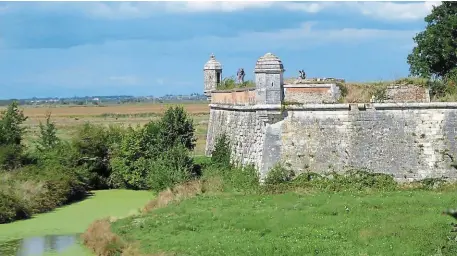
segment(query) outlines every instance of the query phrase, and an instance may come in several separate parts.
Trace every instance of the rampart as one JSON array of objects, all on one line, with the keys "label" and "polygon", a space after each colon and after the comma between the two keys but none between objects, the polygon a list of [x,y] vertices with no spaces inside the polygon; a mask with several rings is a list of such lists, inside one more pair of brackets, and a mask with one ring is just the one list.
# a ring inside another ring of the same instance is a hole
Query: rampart
[{"label": "rampart", "polygon": [[428,91],[421,91],[411,86],[413,94],[405,92],[405,86],[400,86],[401,91],[397,93],[392,87],[387,91],[385,103],[365,103],[343,104],[337,103],[341,93],[336,83],[302,84],[281,84],[282,96],[278,102],[259,97],[260,91],[268,96],[268,88],[257,83],[255,88],[230,92],[212,91],[206,149],[207,156],[211,154],[217,136],[224,133],[230,137],[233,158],[238,162],[244,164],[254,164],[259,170],[262,178],[277,163],[281,163],[299,172],[309,171],[314,172],[343,171],[347,168],[362,168],[377,172],[392,174],[398,181],[408,181],[429,178],[456,178],[457,171],[454,167],[454,158],[457,154],[456,138],[457,132],[457,103],[430,102]]}]

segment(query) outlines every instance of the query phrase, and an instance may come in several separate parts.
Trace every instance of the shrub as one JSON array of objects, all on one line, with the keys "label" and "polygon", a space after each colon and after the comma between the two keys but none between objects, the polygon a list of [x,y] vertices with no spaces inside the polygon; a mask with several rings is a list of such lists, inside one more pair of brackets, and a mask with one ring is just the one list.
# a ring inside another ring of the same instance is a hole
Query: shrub
[{"label": "shrub", "polygon": [[179,183],[184,182],[196,176],[195,173],[192,173],[193,167],[192,158],[189,156],[188,151],[183,145],[179,145],[172,148],[165,152],[157,159],[151,162],[149,171],[148,176],[149,188],[155,191],[160,191],[166,188],[170,188]]},{"label": "shrub", "polygon": [[50,119],[51,118],[51,114],[49,111],[46,115],[46,122],[44,125],[40,120],[39,126],[40,130],[40,134],[39,139],[37,142],[37,150],[41,152],[47,151],[52,149],[59,144],[60,140],[57,136],[57,130],[54,123],[52,123]]},{"label": "shrub", "polygon": [[211,161],[215,164],[219,165],[220,166],[230,166],[231,162],[231,152],[230,143],[229,139],[225,133],[222,134],[216,138],[216,142],[214,146],[214,150],[212,152],[211,157]]},{"label": "shrub", "polygon": [[395,190],[398,186],[397,184],[391,175],[379,173],[373,173],[366,170],[360,170],[352,169],[343,174],[339,174],[334,172],[324,175],[307,172],[301,174],[291,182],[292,187],[311,188],[320,190],[336,192],[341,191],[362,191],[372,189],[382,191],[390,191]]},{"label": "shrub", "polygon": [[12,144],[16,145],[20,145],[22,141],[24,132],[25,132],[25,128],[21,126],[23,122],[28,118],[24,116],[23,111],[19,110],[17,101],[13,101],[8,107],[7,110],[1,112],[0,127],[0,145],[8,145]]},{"label": "shrub", "polygon": [[265,184],[272,185],[286,183],[290,181],[294,178],[295,174],[292,170],[286,168],[279,164],[277,164],[270,170],[264,182]]},{"label": "shrub", "polygon": [[211,166],[212,162],[211,161],[211,157],[203,156],[194,156],[193,159],[193,170],[192,172],[197,176],[202,176],[204,170]]},{"label": "shrub", "polygon": [[161,135],[162,148],[169,148],[174,146],[177,144],[182,144],[186,148],[190,150],[194,149],[196,140],[194,136],[194,132],[193,121],[187,114],[183,107],[179,106],[175,106],[167,109],[159,122],[160,130],[159,134]]},{"label": "shrub", "polygon": [[112,153],[112,156],[110,160],[110,165],[112,169],[111,175],[108,182],[112,187],[119,188],[146,189],[147,185],[146,178],[149,166],[149,162],[146,157],[146,153],[142,146],[143,135],[142,130],[129,128],[126,132],[119,145]]},{"label": "shrub", "polygon": [[77,158],[77,166],[82,167],[82,170],[87,174],[87,182],[91,189],[99,189],[108,188],[108,180],[111,174],[111,169],[110,162],[111,152],[117,143],[118,145],[122,137],[122,128],[113,126],[108,129],[102,126],[86,123],[79,128],[77,133],[72,142],[72,146],[76,152]]},{"label": "shrub", "polygon": [[22,163],[23,158],[22,157],[23,148],[22,145],[14,144],[3,144],[5,145],[0,145],[0,168],[7,170],[8,169],[14,169],[20,167]]},{"label": "shrub", "polygon": [[0,224],[7,223],[17,219],[21,219],[29,217],[31,213],[29,209],[21,202],[19,198],[15,197],[12,193],[8,193],[4,191],[0,190]]},{"label": "shrub", "polygon": [[23,147],[22,143],[23,135],[26,129],[21,125],[27,118],[24,116],[23,111],[19,110],[17,102],[13,101],[8,107],[7,110],[1,112],[0,127],[0,166],[5,169],[13,169],[19,167],[21,163],[22,157]]}]

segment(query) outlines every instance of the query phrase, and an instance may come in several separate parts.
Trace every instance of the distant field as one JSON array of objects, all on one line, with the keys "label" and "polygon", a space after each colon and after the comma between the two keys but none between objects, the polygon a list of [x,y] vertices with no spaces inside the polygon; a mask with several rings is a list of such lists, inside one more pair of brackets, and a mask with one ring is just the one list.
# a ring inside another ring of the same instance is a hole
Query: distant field
[{"label": "distant field", "polygon": [[113,124],[130,125],[135,126],[138,124],[142,125],[153,119],[159,118],[164,111],[170,106],[177,105],[182,105],[189,114],[193,117],[197,140],[197,146],[194,154],[199,155],[204,153],[207,126],[209,115],[209,107],[207,103],[186,103],[184,104],[128,104],[100,106],[57,106],[45,107],[47,106],[33,107],[29,106],[22,108],[25,115],[29,117],[25,124],[29,129],[26,143],[31,145],[33,141],[38,135],[38,125],[40,121],[44,121],[47,112],[51,111],[53,120],[59,130],[58,134],[61,138],[66,139],[70,138],[75,131],[78,125],[88,122],[107,125]]}]

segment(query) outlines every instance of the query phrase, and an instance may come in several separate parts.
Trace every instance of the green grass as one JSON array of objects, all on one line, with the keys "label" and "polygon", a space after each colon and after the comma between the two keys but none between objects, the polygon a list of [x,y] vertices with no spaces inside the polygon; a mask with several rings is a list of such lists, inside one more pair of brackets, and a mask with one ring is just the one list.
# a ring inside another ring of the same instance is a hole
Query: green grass
[{"label": "green grass", "polygon": [[[116,190],[106,190],[102,191],[95,191],[94,195],[85,200],[63,207],[57,209],[49,213],[39,214],[28,220],[18,221],[12,223],[0,225],[0,248],[2,242],[34,236],[69,234],[83,233],[88,226],[94,221],[98,219],[111,216],[116,217],[125,217],[142,207],[153,198],[153,193],[146,191]],[[90,255],[86,249],[80,245],[71,246],[65,253],[59,255],[76,255],[81,256],[86,255]]]},{"label": "green grass", "polygon": [[305,194],[289,193],[278,195],[244,195],[224,194],[216,196],[203,195],[165,208],[155,210],[145,217],[132,217],[116,221],[112,227],[113,231],[128,241],[139,241],[142,251],[146,253],[163,252],[174,252],[180,255],[457,255],[457,242],[446,240],[450,230],[451,218],[440,214],[445,208],[457,206],[457,198],[454,193],[442,193],[426,191],[398,191],[386,193],[332,193],[320,192]]}]

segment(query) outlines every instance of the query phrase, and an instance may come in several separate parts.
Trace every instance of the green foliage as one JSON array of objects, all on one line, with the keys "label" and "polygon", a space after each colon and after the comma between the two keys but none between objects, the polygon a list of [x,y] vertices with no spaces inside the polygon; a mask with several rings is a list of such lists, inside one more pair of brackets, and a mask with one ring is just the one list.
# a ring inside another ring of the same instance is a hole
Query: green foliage
[{"label": "green foliage", "polygon": [[268,185],[274,185],[279,184],[286,183],[290,181],[295,177],[295,172],[294,174],[293,170],[288,169],[283,166],[279,164],[277,164],[269,171],[265,180],[264,183]]},{"label": "green foliage", "polygon": [[19,110],[17,102],[13,101],[8,107],[7,110],[1,112],[0,127],[0,167],[6,169],[13,169],[19,167],[21,163],[22,159],[23,145],[21,144],[25,130],[25,128],[21,126],[22,124],[27,118],[24,116],[23,111]]},{"label": "green foliage", "polygon": [[[57,135],[57,130],[50,117],[50,112],[46,117],[46,123],[40,123],[40,137],[37,143],[37,150],[30,153],[30,163],[19,168],[7,185],[0,183],[0,193],[7,194],[0,202],[0,217],[5,221],[28,217],[32,214],[50,210],[81,197],[85,195],[87,190],[110,188],[153,189],[158,191],[193,178],[202,171],[195,168],[189,153],[195,146],[193,121],[187,114],[182,107],[170,107],[164,114],[160,120],[149,122],[146,126],[137,128],[114,126],[107,127],[86,123],[79,128],[71,141],[60,141]],[[24,130],[20,125],[26,119],[13,103],[3,115],[0,125],[2,129],[8,129],[7,133],[0,134],[0,162],[9,167],[19,167],[22,161],[22,145],[20,144]],[[21,187],[26,185],[31,187],[25,190]],[[19,214],[23,207],[26,214]]]},{"label": "green foliage", "polygon": [[216,163],[204,169],[203,174],[203,180],[220,179],[222,182],[223,190],[227,192],[232,192],[253,193],[258,191],[260,186],[259,179],[259,175],[257,170],[254,166],[250,165],[244,167],[238,166],[224,166]]},{"label": "green foliage", "polygon": [[352,169],[340,174],[334,172],[326,175],[322,175],[315,173],[303,173],[291,182],[292,187],[312,188],[327,191],[337,192],[344,191],[363,191],[367,190],[388,191],[392,191],[398,188],[398,185],[391,175],[379,173],[373,173],[366,170],[362,170]]},{"label": "green foliage", "polygon": [[177,145],[160,155],[157,159],[152,161],[148,163],[149,172],[148,173],[148,180],[149,184],[148,188],[158,192],[167,188],[173,187],[175,185],[186,181],[190,179],[196,175],[192,173],[193,169],[193,165],[192,158],[189,157],[188,149],[187,149],[182,145]]},{"label": "green foliage", "polygon": [[77,159],[76,165],[82,167],[82,169],[86,174],[88,185],[93,189],[108,188],[108,179],[111,173],[111,168],[109,164],[111,149],[115,147],[120,141],[122,138],[122,129],[113,127],[108,128],[101,126],[85,123],[78,131],[72,142],[72,147],[75,148]]},{"label": "green foliage", "polygon": [[34,214],[51,210],[57,207],[70,202],[81,199],[87,195],[86,187],[78,178],[75,172],[71,169],[61,166],[52,166],[44,168],[41,166],[32,166],[24,167],[8,176],[4,173],[0,173],[1,177],[4,182],[0,186],[0,223],[10,222],[14,220],[27,218]]},{"label": "green foliage", "polygon": [[109,181],[110,186],[117,188],[122,188],[143,189],[147,188],[146,178],[148,170],[148,162],[146,158],[147,151],[143,150],[142,143],[143,135],[142,130],[129,127],[122,139],[119,145],[119,147],[114,150],[110,162],[112,168],[112,172]]},{"label": "green foliage", "polygon": [[5,145],[0,145],[0,169],[14,169],[20,167],[22,163],[23,146],[22,145],[14,144],[7,144]]},{"label": "green foliage", "polygon": [[221,135],[216,138],[216,143],[215,141],[214,149],[211,154],[211,161],[215,164],[219,165],[220,166],[230,166],[231,162],[231,150],[230,143],[229,139],[225,133],[222,133]]},{"label": "green foliage", "polygon": [[339,89],[340,91],[340,97],[339,101],[341,102],[348,94],[349,92],[347,86],[343,83],[340,82],[336,83],[336,85]]},{"label": "green foliage", "polygon": [[152,122],[143,129],[129,129],[129,132],[124,136],[119,148],[113,153],[113,157],[111,161],[112,173],[109,180],[109,184],[114,187],[137,189],[152,189],[158,191],[167,187],[170,187],[177,183],[185,181],[191,177],[193,168],[192,161],[189,155],[188,149],[185,145],[178,143],[170,148],[160,148],[162,141],[160,138],[155,136],[158,132],[159,127],[156,123]]},{"label": "green foliage", "polygon": [[241,84],[237,83],[236,79],[233,75],[232,77],[228,77],[223,79],[220,84],[217,85],[216,89],[219,90],[229,90],[239,88],[253,88],[256,86],[254,82],[250,80],[245,81],[242,83]]},{"label": "green foliage", "polygon": [[194,149],[196,140],[194,136],[195,130],[193,126],[193,121],[189,115],[186,112],[182,106],[176,106],[174,107],[169,107],[165,112],[159,123],[160,128],[158,133],[161,138],[161,149],[165,149],[173,147],[180,144],[190,150]]},{"label": "green foliage", "polygon": [[20,145],[22,141],[24,132],[25,132],[25,128],[21,126],[23,122],[27,119],[24,115],[22,110],[19,109],[16,101],[14,101],[8,106],[7,110],[1,112],[0,127],[0,145],[9,145],[13,144],[16,145]]},{"label": "green foliage", "polygon": [[17,219],[22,219],[26,218],[30,216],[30,210],[25,206],[21,200],[10,191],[6,192],[7,191],[0,191],[0,224],[7,223]]},{"label": "green foliage", "polygon": [[39,139],[37,142],[37,147],[38,151],[42,152],[46,151],[51,150],[57,145],[59,144],[60,140],[57,136],[57,129],[55,125],[51,120],[51,114],[49,111],[46,115],[46,122],[44,125],[40,120],[39,126],[40,130],[40,134]]},{"label": "green foliage", "polygon": [[385,87],[379,86],[377,87],[375,87],[373,95],[376,102],[385,102],[383,101],[387,99],[387,89]]},{"label": "green foliage", "polygon": [[407,57],[407,61],[410,66],[410,71],[412,75],[427,78],[435,77],[442,78],[451,78],[456,71],[457,63],[457,33],[455,33],[457,26],[457,2],[443,2],[440,6],[434,7],[431,13],[425,17],[426,26],[425,30],[417,34],[414,39],[417,46],[413,48],[412,53]]},{"label": "green foliage", "polygon": [[428,82],[428,86],[430,90],[430,95],[433,100],[438,101],[455,101],[455,99],[451,99],[456,96],[457,96],[457,87],[453,85],[452,86],[450,82],[445,82],[442,80],[431,80]]}]

